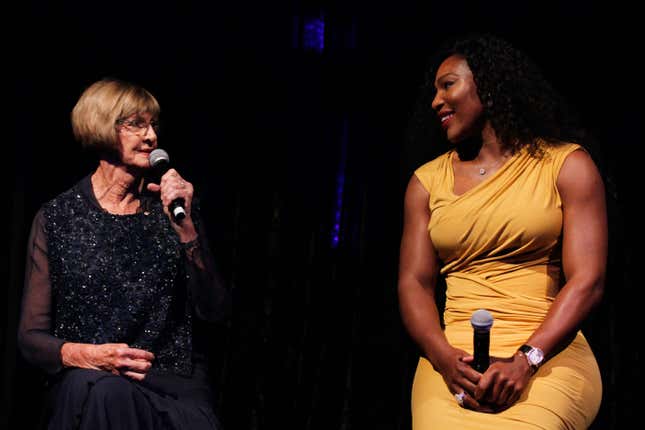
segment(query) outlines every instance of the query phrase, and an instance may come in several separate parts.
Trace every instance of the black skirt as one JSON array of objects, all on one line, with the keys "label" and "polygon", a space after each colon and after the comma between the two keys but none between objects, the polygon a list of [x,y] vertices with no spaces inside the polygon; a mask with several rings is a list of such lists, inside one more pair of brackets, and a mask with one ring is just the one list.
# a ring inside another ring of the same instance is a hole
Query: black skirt
[{"label": "black skirt", "polygon": [[188,378],[162,373],[149,372],[144,380],[140,382],[104,371],[84,369],[67,369],[55,378],[51,389],[50,406],[48,424],[48,430],[113,430],[117,429],[138,430],[221,430],[221,426],[215,415],[212,405],[212,397],[205,371],[200,366],[196,366],[192,377]]}]

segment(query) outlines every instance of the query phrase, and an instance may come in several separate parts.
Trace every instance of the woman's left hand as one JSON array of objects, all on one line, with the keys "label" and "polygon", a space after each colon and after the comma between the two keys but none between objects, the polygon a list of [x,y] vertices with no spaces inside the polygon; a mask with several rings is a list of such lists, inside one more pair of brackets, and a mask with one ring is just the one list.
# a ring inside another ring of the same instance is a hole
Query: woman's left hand
[{"label": "woman's left hand", "polygon": [[[491,412],[496,413],[504,410],[515,404],[527,386],[532,376],[532,371],[526,359],[519,353],[507,358],[491,357],[491,363],[487,370],[483,373],[473,393],[476,400],[490,408],[489,410],[482,409],[483,412]],[[472,356],[464,359],[464,361],[472,360]]]},{"label": "woman's left hand", "polygon": [[[194,190],[193,185],[189,182],[182,178],[176,170],[171,168],[163,175],[159,184],[150,183],[146,186],[148,190],[154,192],[159,192],[164,211],[171,221],[171,224],[180,237],[181,241],[186,241],[193,240],[196,236],[195,228],[192,222],[191,213],[191,206]],[[185,218],[179,223],[174,221],[169,210],[170,203],[176,199],[183,199],[183,204],[186,214]]]}]

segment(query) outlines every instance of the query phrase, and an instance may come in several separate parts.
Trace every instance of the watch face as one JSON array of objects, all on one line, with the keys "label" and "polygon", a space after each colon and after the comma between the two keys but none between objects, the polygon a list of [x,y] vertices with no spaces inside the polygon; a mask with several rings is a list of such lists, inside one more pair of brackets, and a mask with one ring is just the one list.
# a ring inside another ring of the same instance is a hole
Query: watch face
[{"label": "watch face", "polygon": [[538,348],[532,348],[527,354],[527,358],[529,359],[530,363],[537,366],[541,363],[544,357],[544,355],[542,351]]}]

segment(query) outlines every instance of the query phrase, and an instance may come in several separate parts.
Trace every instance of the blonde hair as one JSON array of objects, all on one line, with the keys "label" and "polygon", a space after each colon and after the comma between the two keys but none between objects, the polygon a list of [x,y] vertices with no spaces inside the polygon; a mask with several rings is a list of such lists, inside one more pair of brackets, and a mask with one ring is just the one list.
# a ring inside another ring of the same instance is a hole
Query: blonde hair
[{"label": "blonde hair", "polygon": [[102,151],[106,150],[111,151],[117,149],[118,137],[116,126],[116,121],[140,113],[149,113],[156,119],[160,112],[160,107],[158,102],[152,94],[142,87],[131,83],[112,78],[105,78],[90,85],[81,95],[71,113],[71,119],[74,137],[81,143],[83,147]]}]

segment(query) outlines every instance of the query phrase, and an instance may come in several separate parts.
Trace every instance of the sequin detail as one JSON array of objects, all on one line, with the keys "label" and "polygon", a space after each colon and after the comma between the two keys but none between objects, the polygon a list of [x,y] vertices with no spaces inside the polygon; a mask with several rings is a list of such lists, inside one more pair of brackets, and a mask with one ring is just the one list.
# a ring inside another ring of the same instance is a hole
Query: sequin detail
[{"label": "sequin detail", "polygon": [[113,215],[96,208],[79,190],[78,185],[48,203],[44,206],[45,228],[48,245],[54,314],[54,335],[67,341],[98,344],[105,343],[125,343],[154,353],[153,369],[187,375],[192,372],[192,320],[186,285],[186,273],[182,247],[159,202],[153,202],[148,214]]}]

